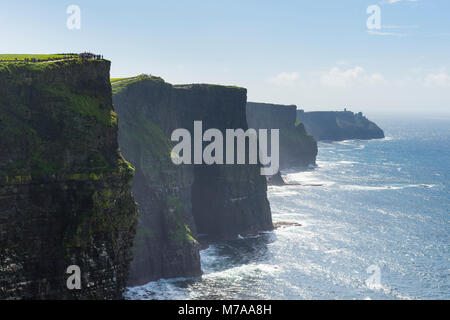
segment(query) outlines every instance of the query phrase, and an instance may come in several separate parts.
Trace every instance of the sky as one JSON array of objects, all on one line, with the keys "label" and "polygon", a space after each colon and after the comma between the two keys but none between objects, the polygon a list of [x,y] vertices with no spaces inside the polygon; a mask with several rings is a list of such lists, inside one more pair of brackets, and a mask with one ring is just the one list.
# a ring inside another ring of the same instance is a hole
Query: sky
[{"label": "sky", "polygon": [[[450,114],[450,0],[298,0],[294,1],[240,0],[215,1],[211,0],[107,1],[102,0],[0,1],[0,53],[49,53],[89,51],[100,54],[112,62],[111,77],[121,77],[145,73],[159,76],[171,83],[212,83],[247,87],[249,101],[289,104],[295,104],[304,110],[341,110],[345,108],[370,114],[379,113]],[[76,5],[80,10],[80,28],[67,28],[68,19],[73,23],[73,11],[67,12],[70,5]],[[374,7],[378,8],[379,16],[369,9]]]}]

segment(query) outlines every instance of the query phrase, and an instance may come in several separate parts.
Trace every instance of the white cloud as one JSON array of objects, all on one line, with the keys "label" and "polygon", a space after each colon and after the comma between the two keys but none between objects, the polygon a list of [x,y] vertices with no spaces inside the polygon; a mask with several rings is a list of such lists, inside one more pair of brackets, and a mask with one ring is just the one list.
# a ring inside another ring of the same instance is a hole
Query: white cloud
[{"label": "white cloud", "polygon": [[282,72],[280,73],[274,77],[269,78],[266,80],[270,83],[281,86],[286,86],[290,87],[294,86],[297,82],[299,78],[299,74],[296,72]]},{"label": "white cloud", "polygon": [[366,81],[370,84],[373,85],[380,84],[385,82],[385,79],[382,74],[378,73],[374,73],[366,77]]},{"label": "white cloud", "polygon": [[376,73],[368,74],[365,69],[357,65],[356,67],[344,70],[337,67],[332,68],[331,70],[326,73],[322,74],[320,78],[320,82],[324,85],[334,87],[349,87],[357,85],[365,84],[372,85],[379,84],[384,82],[384,78],[382,74]]},{"label": "white cloud", "polygon": [[450,87],[450,77],[447,73],[443,72],[439,72],[441,73],[434,73],[436,74],[431,73],[426,76],[424,81],[424,85],[427,87]]}]

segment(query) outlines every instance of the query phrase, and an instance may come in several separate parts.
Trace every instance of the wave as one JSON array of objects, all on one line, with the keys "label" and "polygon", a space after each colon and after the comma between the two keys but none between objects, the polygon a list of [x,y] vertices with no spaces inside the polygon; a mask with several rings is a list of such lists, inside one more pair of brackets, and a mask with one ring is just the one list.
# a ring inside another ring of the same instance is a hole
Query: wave
[{"label": "wave", "polygon": [[395,190],[402,189],[401,187],[383,186],[372,186],[354,185],[341,185],[340,188],[345,190],[362,191],[369,191],[388,190],[390,189]]},{"label": "wave", "polygon": [[146,285],[135,287],[128,288],[124,294],[124,298],[128,300],[185,300],[190,298],[188,293],[180,287],[175,284],[185,281],[190,280],[189,278],[173,278],[171,279],[163,279],[156,281],[147,283]]},{"label": "wave", "polygon": [[294,184],[307,187],[328,186],[329,186],[335,183],[332,181],[327,180],[323,180],[319,178],[316,171],[308,171],[304,172],[300,172],[288,174],[283,177],[286,183],[289,184]]},{"label": "wave", "polygon": [[279,272],[280,268],[277,266],[261,263],[253,263],[249,264],[246,264],[230,268],[225,270],[208,273],[203,276],[204,279],[211,279],[218,278],[223,279],[227,278],[231,279],[236,280],[236,278],[247,277],[253,277],[263,275],[272,275]]},{"label": "wave", "polygon": [[340,185],[339,187],[342,189],[346,190],[365,191],[389,190],[399,190],[409,188],[431,188],[435,186],[433,185],[421,184],[409,184],[405,185],[395,185],[375,186],[353,185]]},{"label": "wave", "polygon": [[337,161],[338,164],[359,164],[359,162],[355,161],[347,161],[343,160],[341,161]]}]

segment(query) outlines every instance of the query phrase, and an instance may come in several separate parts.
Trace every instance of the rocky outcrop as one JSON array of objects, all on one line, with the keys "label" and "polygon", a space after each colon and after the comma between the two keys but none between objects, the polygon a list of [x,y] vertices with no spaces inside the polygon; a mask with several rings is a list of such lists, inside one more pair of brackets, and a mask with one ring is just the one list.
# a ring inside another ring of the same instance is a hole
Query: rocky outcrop
[{"label": "rocky outcrop", "polygon": [[114,104],[121,119],[120,123],[119,140],[122,152],[136,167],[136,176],[133,187],[140,213],[137,236],[135,244],[135,257],[131,267],[130,286],[161,278],[200,275],[199,248],[196,238],[199,233],[219,238],[235,237],[239,234],[255,233],[259,231],[272,229],[271,213],[266,193],[267,188],[265,178],[260,176],[260,165],[173,165],[170,157],[171,143],[169,139],[173,130],[177,128],[187,128],[192,134],[194,120],[202,120],[204,129],[217,128],[223,132],[227,129],[239,128],[247,129],[245,115],[246,89],[211,85],[195,85],[173,86],[156,77],[141,76],[112,84],[114,93]]},{"label": "rocky outcrop", "polygon": [[[137,217],[136,205],[131,194],[131,184],[133,169],[122,157],[118,149],[117,136],[117,118],[112,108],[112,98],[109,77],[110,62],[102,60],[72,60],[61,62],[27,64],[23,63],[0,63],[0,204],[0,299],[121,299],[126,284]],[[79,266],[81,273],[81,289],[69,290],[66,285],[67,268],[72,265]]]},{"label": "rocky outcrop", "polygon": [[318,150],[316,142],[313,137],[309,135],[302,124],[297,122],[296,105],[281,105],[261,103],[247,102],[246,115],[249,127],[257,129],[279,129],[279,141],[280,169],[284,169],[292,167],[305,167],[315,164]]},{"label": "rocky outcrop", "polygon": [[275,175],[269,176],[267,178],[267,184],[271,186],[282,186],[286,185],[286,183],[281,175],[281,173],[279,170]]},{"label": "rocky outcrop", "polygon": [[307,132],[313,135],[318,140],[343,141],[341,140],[359,139],[364,140],[384,138],[384,132],[376,124],[369,120],[361,113],[354,113],[350,111],[332,111],[310,112],[305,112],[302,110],[297,110],[297,118],[305,125]]}]

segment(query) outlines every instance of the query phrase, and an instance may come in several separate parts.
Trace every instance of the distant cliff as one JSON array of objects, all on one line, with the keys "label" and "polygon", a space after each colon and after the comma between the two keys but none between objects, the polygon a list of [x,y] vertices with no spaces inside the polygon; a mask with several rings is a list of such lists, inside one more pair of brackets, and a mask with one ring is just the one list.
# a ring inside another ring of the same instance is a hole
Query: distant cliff
[{"label": "distant cliff", "polygon": [[324,140],[339,141],[353,139],[360,139],[364,140],[384,138],[384,131],[360,113],[355,113],[348,111],[333,111],[311,112],[305,112],[302,110],[297,110],[297,118],[305,125],[307,132],[313,135],[318,140]]},{"label": "distant cliff", "polygon": [[[112,95],[109,80],[110,62],[102,60],[72,60],[63,62],[41,63],[0,63],[0,162],[0,299],[120,299],[125,288],[128,273],[137,215],[136,206],[131,194],[131,184],[133,169],[122,157],[118,149],[117,136],[117,116],[112,108]],[[69,290],[65,284],[69,274],[65,272],[70,265],[78,265],[81,271],[81,290]]]},{"label": "distant cliff", "polygon": [[303,124],[297,122],[296,105],[281,105],[261,103],[247,102],[246,115],[249,127],[257,129],[280,129],[280,134],[279,140],[280,144],[280,168],[285,169],[291,167],[304,167],[316,163],[317,149],[317,144],[313,137],[307,133]]},{"label": "distant cliff", "polygon": [[202,120],[204,129],[217,128],[223,132],[228,128],[247,128],[245,116],[246,90],[241,88],[207,85],[195,85],[173,86],[156,77],[141,76],[113,83],[114,97],[114,105],[120,117],[119,143],[122,151],[136,168],[136,177],[133,184],[133,191],[138,203],[140,214],[134,251],[135,255],[130,274],[130,285],[135,285],[162,278],[182,276],[194,276],[200,274],[199,246],[196,239],[199,233],[218,238],[228,238],[243,234],[272,229],[271,213],[266,193],[266,182],[264,176],[260,176],[260,165],[173,165],[170,156],[172,144],[168,139],[175,128],[185,128],[193,132],[193,120]]}]

